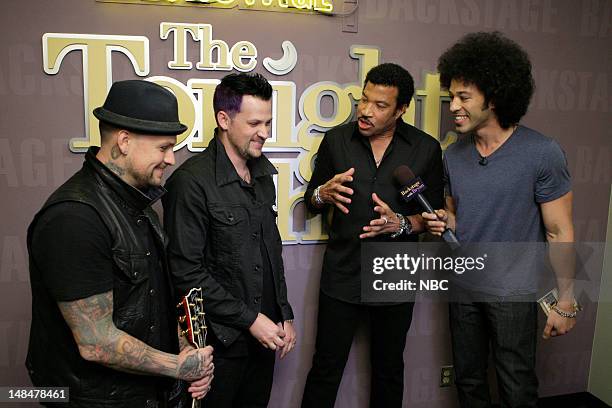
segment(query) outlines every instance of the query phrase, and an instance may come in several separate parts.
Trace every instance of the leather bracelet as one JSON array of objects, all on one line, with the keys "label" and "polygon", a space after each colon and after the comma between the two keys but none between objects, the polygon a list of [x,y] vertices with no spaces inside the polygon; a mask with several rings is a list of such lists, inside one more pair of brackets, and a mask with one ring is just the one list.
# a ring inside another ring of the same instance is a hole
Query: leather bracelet
[{"label": "leather bracelet", "polygon": [[553,304],[551,307],[551,309],[561,316],[567,318],[575,318],[577,314],[577,310],[575,309],[571,312],[569,312],[562,310],[558,308],[557,304]]},{"label": "leather bracelet", "polygon": [[323,206],[325,203],[321,197],[320,196],[320,190],[321,186],[317,186],[319,187],[315,188],[313,196],[314,198],[315,204],[318,206]]}]

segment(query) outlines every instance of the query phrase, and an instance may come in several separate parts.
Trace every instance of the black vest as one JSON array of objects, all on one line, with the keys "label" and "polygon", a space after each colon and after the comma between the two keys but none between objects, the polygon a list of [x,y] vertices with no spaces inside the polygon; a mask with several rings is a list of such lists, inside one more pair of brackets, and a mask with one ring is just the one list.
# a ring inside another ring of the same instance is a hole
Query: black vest
[{"label": "black vest", "polygon": [[[171,304],[160,302],[159,293],[166,291],[167,300],[174,298],[168,289],[159,287],[168,284],[167,262],[165,254],[167,238],[151,205],[166,191],[162,188],[152,188],[148,196],[125,183],[95,158],[98,148],[92,148],[87,152],[83,167],[55,192],[50,197],[35,217],[28,230],[28,249],[31,255],[32,234],[41,214],[50,207],[65,202],[79,202],[90,206],[99,214],[112,238],[112,254],[114,275],[113,294],[113,320],[117,328],[157,349],[173,353],[178,351],[175,314]],[[161,378],[129,374],[86,361],[79,355],[76,343],[56,304],[42,282],[40,271],[45,265],[36,265],[30,254],[30,274],[32,289],[32,323],[27,361],[30,376],[35,386],[59,386],[70,387],[70,400],[76,406],[100,407],[105,406],[148,406],[148,402],[157,398],[160,390],[172,383]],[[160,326],[170,328],[173,333],[160,335]],[[166,316],[166,321],[161,323],[162,316]],[[151,248],[152,240],[155,248]]]}]

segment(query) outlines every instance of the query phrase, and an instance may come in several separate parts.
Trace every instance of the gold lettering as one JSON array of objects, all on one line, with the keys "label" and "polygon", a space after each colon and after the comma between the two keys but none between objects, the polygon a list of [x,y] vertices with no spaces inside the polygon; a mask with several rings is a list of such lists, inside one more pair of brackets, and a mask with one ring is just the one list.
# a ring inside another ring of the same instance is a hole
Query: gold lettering
[{"label": "gold lettering", "polygon": [[241,9],[257,10],[283,12],[293,11],[299,13],[311,13],[315,11],[322,13],[329,13],[333,11],[333,4],[328,0],[240,0],[239,7]]},{"label": "gold lettering", "polygon": [[[365,76],[370,69],[378,64],[380,54],[378,49],[362,46],[352,46],[350,52],[351,57],[358,60],[359,66],[359,82],[355,84],[349,84],[344,86],[331,82],[320,82],[312,85],[305,90],[299,101],[299,109],[301,120],[296,129],[298,145],[304,152],[298,157],[299,161],[296,177],[306,183],[310,180],[314,158],[322,139],[320,134],[351,119],[355,102],[360,98]],[[314,217],[307,217],[305,221],[306,231],[301,237],[300,242],[305,243],[310,241],[315,242],[327,239],[322,227],[323,216],[319,215]],[[334,110],[331,116],[324,117],[320,111],[321,99],[325,96],[332,97]],[[299,199],[303,200],[303,191],[298,195],[285,197],[288,201],[290,208],[294,208]],[[278,185],[282,185],[280,177]],[[292,179],[288,179],[286,183],[290,183]],[[284,204],[284,200],[279,202]]]},{"label": "gold lettering", "polygon": [[294,138],[295,120],[295,112],[296,89],[294,82],[280,81],[270,81],[273,88],[273,123],[272,138],[266,142],[265,146],[271,148],[288,149],[298,151],[300,146]]},{"label": "gold lettering", "polygon": [[[380,62],[380,50],[373,47],[355,45],[350,48],[350,56],[358,62],[358,77],[356,82],[346,84],[324,81],[311,84],[297,100],[295,83],[287,81],[270,81],[273,88],[273,120],[272,137],[266,144],[266,152],[292,153],[293,157],[271,159],[279,172],[276,177],[278,208],[278,224],[283,242],[317,242],[328,239],[323,230],[323,217],[305,214],[304,231],[294,231],[295,208],[300,209],[307,183],[310,179],[315,156],[324,132],[353,118],[356,101],[360,99],[365,77],[368,71]],[[70,141],[72,151],[82,151],[92,145],[99,144],[97,122],[90,113],[93,107],[102,105],[112,80],[110,55],[112,51],[120,51],[129,57],[138,76],[146,76],[149,70],[148,40],[144,37],[81,35],[68,34],[46,34],[43,38],[43,64],[47,74],[57,74],[65,55],[74,50],[82,50],[83,56],[87,139]],[[249,71],[256,67],[257,49],[249,41],[239,41],[231,48],[222,40],[213,40],[211,24],[160,23],[160,38],[167,39],[170,33],[174,33],[174,59],[167,64],[170,69],[191,69],[191,64],[187,59],[186,49],[187,33],[196,41],[200,41],[200,57],[197,69]],[[177,137],[176,151],[185,146],[191,151],[201,151],[211,142],[216,124],[213,106],[214,89],[220,81],[211,79],[190,79],[186,85],[170,77],[156,76],[147,79],[171,90],[178,99],[180,120],[188,126],[188,130]],[[425,74],[423,89],[416,90],[415,96],[423,101],[420,122],[422,129],[439,140],[441,101],[449,95],[440,89],[438,74]],[[315,7],[324,3],[320,0],[278,0],[278,4],[289,1],[294,5]],[[403,118],[414,125],[416,110],[413,101]],[[322,98],[331,98],[332,110],[324,114],[322,108]],[[448,132],[443,143],[443,149],[456,140],[455,132]],[[217,61],[213,61],[213,52],[217,49]],[[251,0],[270,3],[274,0]],[[300,115],[296,124],[296,109]],[[295,179],[302,184],[298,188]]]},{"label": "gold lettering", "polygon": [[305,217],[305,232],[296,235],[293,221],[295,208],[303,201],[304,192],[302,187],[298,190],[292,188],[293,182],[293,175],[298,171],[294,167],[295,162],[278,159],[272,159],[273,162],[278,171],[276,178],[278,210],[278,217],[277,222],[282,241],[286,244],[298,242],[303,243],[324,241],[328,238],[322,229],[322,216],[318,215],[313,217]]},{"label": "gold lettering", "polygon": [[191,138],[187,146],[189,151],[200,151],[206,148],[212,139],[216,125],[216,121],[213,106],[213,98],[215,89],[220,80],[195,79],[188,80],[188,87],[194,91],[198,96],[198,102],[195,103],[201,113],[196,116],[200,119],[196,121],[196,127],[198,138]]},{"label": "gold lettering", "polygon": [[[301,96],[299,105],[301,121],[298,126],[298,143],[307,153],[300,159],[300,174],[308,182],[312,174],[311,164],[316,153],[321,140],[320,133],[346,122],[351,118],[355,101],[360,99],[364,80],[368,71],[379,63],[380,52],[378,48],[363,46],[350,46],[350,56],[358,60],[359,68],[359,82],[355,84],[350,84],[344,87],[332,82],[319,82],[307,88]],[[319,111],[321,98],[326,95],[333,97],[335,111],[331,118],[324,118]]]},{"label": "gold lettering", "polygon": [[[212,40],[212,26],[209,24],[199,24],[200,50],[200,60],[196,65],[197,70],[231,70],[232,68],[228,61],[229,48],[227,43],[221,40]],[[212,53],[215,48],[217,51],[217,62],[212,63]]]},{"label": "gold lettering", "polygon": [[311,0],[290,0],[290,5],[293,7],[300,9],[312,9],[312,4]]},{"label": "gold lettering", "polygon": [[79,34],[45,33],[43,37],[43,64],[45,73],[52,75],[57,74],[64,57],[70,52],[77,50],[82,51],[83,67],[85,138],[75,138],[70,141],[70,149],[75,152],[81,152],[86,150],[91,146],[100,146],[100,137],[97,119],[91,114],[94,108],[103,104],[112,81],[112,66],[111,59],[112,51],[121,52],[129,58],[137,75],[146,76],[149,72],[149,42],[146,37],[138,36],[128,36]]},{"label": "gold lettering", "polygon": [[246,72],[250,71],[254,69],[257,63],[257,51],[254,45],[247,41],[239,41],[231,48],[232,61],[234,65],[237,70],[242,72]]},{"label": "gold lettering", "polygon": [[278,171],[276,178],[278,213],[278,217],[277,222],[280,235],[283,242],[295,242],[297,239],[293,229],[293,209],[296,203],[303,199],[303,193],[295,193],[292,188],[293,182],[293,172],[291,168],[291,164],[286,162],[280,162],[276,160],[272,160]]},{"label": "gold lettering", "polygon": [[188,70],[192,68],[192,63],[186,60],[187,56],[186,46],[187,42],[187,33],[189,33],[195,42],[200,40],[199,34],[200,35],[199,29],[200,25],[196,24],[162,22],[160,25],[160,38],[166,40],[170,33],[174,33],[174,43],[173,47],[174,53],[173,60],[168,63],[168,67],[171,69],[184,69]]},{"label": "gold lettering", "polygon": [[315,0],[315,5],[314,9],[317,11],[325,13],[331,13],[333,10],[333,4],[331,3],[327,0]]},{"label": "gold lettering", "polygon": [[333,2],[330,0],[95,0],[101,2],[135,4],[152,4],[166,6],[180,6],[229,9],[238,6],[239,9],[245,9],[278,12],[312,13],[316,11],[322,13],[331,13],[333,10]]},{"label": "gold lettering", "polygon": [[422,130],[440,141],[440,123],[441,103],[442,97],[447,97],[449,96],[448,92],[442,91],[440,87],[440,75],[428,73],[425,76],[425,84],[423,90],[418,90],[415,92],[417,96],[422,96],[425,98],[423,112],[423,122]]}]

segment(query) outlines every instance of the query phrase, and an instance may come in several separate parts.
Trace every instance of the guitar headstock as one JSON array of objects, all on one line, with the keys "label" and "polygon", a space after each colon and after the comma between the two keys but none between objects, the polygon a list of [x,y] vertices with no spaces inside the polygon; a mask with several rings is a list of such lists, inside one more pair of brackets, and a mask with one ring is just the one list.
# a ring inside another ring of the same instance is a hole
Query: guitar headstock
[{"label": "guitar headstock", "polygon": [[207,328],[205,320],[205,315],[203,307],[203,300],[202,291],[199,287],[190,289],[188,294],[182,297],[180,303],[177,305],[179,317],[178,316],[179,323],[182,329],[182,333],[190,343],[196,348],[204,347],[206,343]]}]

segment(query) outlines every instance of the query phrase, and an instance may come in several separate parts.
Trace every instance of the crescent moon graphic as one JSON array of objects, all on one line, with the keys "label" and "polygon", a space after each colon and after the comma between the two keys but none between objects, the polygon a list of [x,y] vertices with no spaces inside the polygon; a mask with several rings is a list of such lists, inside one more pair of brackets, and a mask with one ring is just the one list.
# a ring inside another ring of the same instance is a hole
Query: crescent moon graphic
[{"label": "crescent moon graphic", "polygon": [[272,59],[269,57],[264,58],[263,63],[264,67],[271,73],[275,75],[284,75],[290,72],[294,68],[297,63],[297,51],[295,47],[291,41],[286,40],[282,44],[283,54],[281,58],[277,60]]}]

